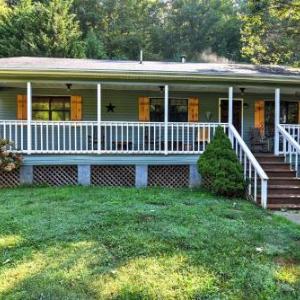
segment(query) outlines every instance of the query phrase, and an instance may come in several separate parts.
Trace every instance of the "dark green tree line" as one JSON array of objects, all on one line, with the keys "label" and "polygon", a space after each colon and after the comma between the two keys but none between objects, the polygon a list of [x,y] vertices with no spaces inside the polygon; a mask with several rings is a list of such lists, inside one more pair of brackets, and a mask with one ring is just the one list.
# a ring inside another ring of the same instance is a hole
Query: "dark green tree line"
[{"label": "dark green tree line", "polygon": [[144,50],[144,57],[148,60],[178,60],[181,55],[186,55],[189,61],[204,61],[208,59],[214,59],[221,61],[253,62],[258,64],[265,63],[275,63],[295,65],[300,65],[299,37],[300,23],[300,0],[87,0],[31,0],[0,0],[0,56],[29,55],[68,57],[78,57],[138,60],[140,48]]},{"label": "dark green tree line", "polygon": [[81,39],[81,33],[78,22],[75,15],[70,12],[72,3],[68,1],[53,0],[46,4],[38,2],[33,2],[29,0],[23,0],[18,3],[18,5],[11,7],[2,6],[0,18],[0,56],[20,56],[24,55],[33,56],[77,57],[81,57],[85,56],[85,49],[83,41]]}]

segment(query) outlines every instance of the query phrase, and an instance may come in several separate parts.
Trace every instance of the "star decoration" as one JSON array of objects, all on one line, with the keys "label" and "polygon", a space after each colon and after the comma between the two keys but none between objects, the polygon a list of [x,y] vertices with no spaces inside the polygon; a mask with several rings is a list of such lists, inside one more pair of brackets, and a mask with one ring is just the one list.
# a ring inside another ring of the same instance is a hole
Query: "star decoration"
[{"label": "star decoration", "polygon": [[106,106],[107,110],[107,112],[114,112],[115,106],[110,103],[108,103],[110,104]]}]

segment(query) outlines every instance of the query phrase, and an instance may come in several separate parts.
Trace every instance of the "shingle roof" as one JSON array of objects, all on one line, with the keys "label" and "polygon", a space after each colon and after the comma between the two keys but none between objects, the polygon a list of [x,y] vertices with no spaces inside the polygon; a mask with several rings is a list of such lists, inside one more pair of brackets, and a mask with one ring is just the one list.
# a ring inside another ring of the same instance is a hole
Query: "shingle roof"
[{"label": "shingle roof", "polygon": [[137,61],[122,61],[104,60],[82,59],[58,58],[26,57],[13,57],[9,58],[0,58],[0,71],[10,70],[51,71],[61,71],[70,72],[74,71],[81,72],[105,72],[110,73],[118,72],[160,74],[167,74],[166,73],[183,75],[187,74],[221,76],[225,76],[262,77],[270,78],[275,77],[300,77],[300,69],[297,69],[284,66],[271,66],[263,65],[259,66],[244,64],[227,64],[205,63],[191,63],[163,62],[145,61],[141,64]]}]

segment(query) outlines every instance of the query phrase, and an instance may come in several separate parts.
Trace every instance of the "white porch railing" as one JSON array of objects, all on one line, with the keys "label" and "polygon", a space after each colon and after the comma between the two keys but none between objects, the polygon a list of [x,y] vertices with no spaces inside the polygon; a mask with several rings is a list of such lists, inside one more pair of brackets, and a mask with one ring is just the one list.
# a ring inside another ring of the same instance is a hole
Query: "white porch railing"
[{"label": "white porch railing", "polygon": [[277,125],[278,130],[279,134],[280,146],[280,154],[283,154],[286,162],[290,164],[292,170],[296,171],[296,176],[299,177],[298,175],[299,163],[298,159],[300,154],[299,135],[300,129],[300,125]]},{"label": "white porch railing", "polygon": [[[124,154],[128,153],[143,154],[178,154],[176,153],[197,154],[202,153],[214,135],[216,128],[221,125],[226,129],[228,125],[224,123],[168,123],[168,130],[164,131],[164,123],[156,122],[126,122],[104,121],[100,123],[93,121],[69,122],[39,121],[32,121],[31,130],[31,149],[30,153],[37,154],[74,154],[111,153]],[[27,121],[0,121],[0,138],[4,138],[13,141],[15,150],[22,153],[27,153]]]},{"label": "white porch railing", "polygon": [[[300,143],[300,124],[280,124],[281,128],[285,130],[296,142]],[[281,144],[280,151],[281,152],[283,153],[283,149]]]},{"label": "white porch railing", "polygon": [[244,177],[248,182],[248,188],[247,192],[249,197],[257,204],[259,196],[261,200],[261,204],[263,208],[267,208],[267,191],[268,177],[242,138],[233,125],[229,125],[229,137],[231,141],[233,147],[239,160],[243,167],[244,171]]}]

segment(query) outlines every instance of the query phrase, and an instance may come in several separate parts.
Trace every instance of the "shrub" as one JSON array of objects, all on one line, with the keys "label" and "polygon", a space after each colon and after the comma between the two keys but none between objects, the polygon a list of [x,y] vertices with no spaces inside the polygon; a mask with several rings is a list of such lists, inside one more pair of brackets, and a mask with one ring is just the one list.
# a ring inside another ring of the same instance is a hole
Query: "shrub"
[{"label": "shrub", "polygon": [[9,172],[10,172],[19,168],[22,162],[22,157],[19,155],[10,151],[11,147],[14,144],[7,140],[1,139],[0,140],[0,171]]},{"label": "shrub", "polygon": [[225,133],[223,127],[217,127],[214,138],[211,143],[207,145],[205,152],[201,155],[198,161],[198,170],[204,179],[209,179],[210,183],[208,190],[215,194],[224,196],[235,197],[239,197],[244,196],[245,193],[246,183],[244,179],[242,166],[238,160],[234,151],[231,146],[231,142]]}]

